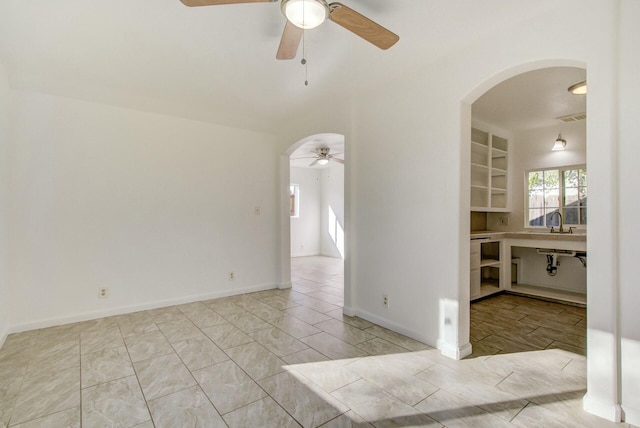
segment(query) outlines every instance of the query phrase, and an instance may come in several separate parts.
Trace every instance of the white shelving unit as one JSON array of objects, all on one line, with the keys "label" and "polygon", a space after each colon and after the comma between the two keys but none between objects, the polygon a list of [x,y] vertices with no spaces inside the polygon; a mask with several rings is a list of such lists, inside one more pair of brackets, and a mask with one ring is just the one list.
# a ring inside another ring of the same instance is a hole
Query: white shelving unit
[{"label": "white shelving unit", "polygon": [[472,127],[471,139],[471,211],[507,211],[509,203],[508,196],[508,139]]},{"label": "white shelving unit", "polygon": [[470,297],[472,301],[498,292],[502,289],[500,281],[501,275],[501,267],[502,263],[501,258],[501,240],[477,240],[470,243],[470,263]]}]

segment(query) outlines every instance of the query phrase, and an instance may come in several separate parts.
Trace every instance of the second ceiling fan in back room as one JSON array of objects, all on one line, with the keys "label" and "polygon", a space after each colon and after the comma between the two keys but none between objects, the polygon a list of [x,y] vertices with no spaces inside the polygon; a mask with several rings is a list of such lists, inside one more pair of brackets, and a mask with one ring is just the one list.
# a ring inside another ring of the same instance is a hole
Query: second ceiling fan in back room
[{"label": "second ceiling fan in back room", "polygon": [[292,59],[296,57],[304,29],[313,29],[328,19],[357,35],[381,49],[387,50],[399,40],[399,36],[352,9],[338,2],[328,3],[324,0],[181,0],[186,6],[208,6],[245,3],[274,2],[281,1],[281,10],[287,20],[277,53],[276,59]]}]

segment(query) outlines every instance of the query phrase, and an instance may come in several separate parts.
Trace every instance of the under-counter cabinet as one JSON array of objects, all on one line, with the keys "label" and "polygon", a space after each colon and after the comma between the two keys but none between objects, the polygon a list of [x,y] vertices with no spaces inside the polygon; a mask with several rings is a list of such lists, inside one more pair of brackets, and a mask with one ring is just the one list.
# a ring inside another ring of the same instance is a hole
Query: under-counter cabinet
[{"label": "under-counter cabinet", "polygon": [[508,211],[508,140],[502,137],[472,127],[471,134],[471,211]]},{"label": "under-counter cabinet", "polygon": [[472,240],[470,246],[470,296],[471,300],[481,298],[501,291],[501,248],[502,244],[501,240],[482,239]]}]

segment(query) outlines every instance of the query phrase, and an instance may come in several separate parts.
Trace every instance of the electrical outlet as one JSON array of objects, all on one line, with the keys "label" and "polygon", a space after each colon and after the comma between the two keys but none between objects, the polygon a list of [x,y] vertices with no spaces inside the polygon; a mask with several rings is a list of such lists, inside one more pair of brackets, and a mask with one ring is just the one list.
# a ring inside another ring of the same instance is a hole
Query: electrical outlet
[{"label": "electrical outlet", "polygon": [[106,288],[99,288],[98,291],[98,297],[101,299],[107,298],[108,296],[108,289]]},{"label": "electrical outlet", "polygon": [[228,278],[231,282],[232,281],[235,279],[235,273],[233,272],[229,272]]},{"label": "electrical outlet", "polygon": [[504,217],[500,217],[500,225],[505,226],[509,226],[509,217],[507,216],[502,216]]},{"label": "electrical outlet", "polygon": [[254,213],[257,217],[258,216],[261,214],[261,207],[259,206],[255,206],[254,209]]},{"label": "electrical outlet", "polygon": [[383,301],[383,306],[387,308],[389,307],[389,297],[386,293],[385,295],[384,293],[382,303]]}]

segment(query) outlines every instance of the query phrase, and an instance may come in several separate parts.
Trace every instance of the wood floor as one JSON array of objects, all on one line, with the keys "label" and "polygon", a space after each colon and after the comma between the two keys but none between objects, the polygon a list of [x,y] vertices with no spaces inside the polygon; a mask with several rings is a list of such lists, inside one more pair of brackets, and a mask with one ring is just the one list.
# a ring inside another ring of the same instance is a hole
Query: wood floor
[{"label": "wood floor", "polygon": [[471,317],[470,339],[473,349],[472,357],[497,354],[550,349],[561,349],[586,356],[586,312],[585,308],[508,294],[500,294],[471,304]]}]

